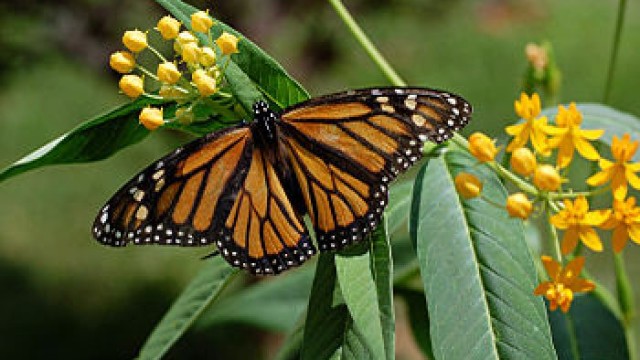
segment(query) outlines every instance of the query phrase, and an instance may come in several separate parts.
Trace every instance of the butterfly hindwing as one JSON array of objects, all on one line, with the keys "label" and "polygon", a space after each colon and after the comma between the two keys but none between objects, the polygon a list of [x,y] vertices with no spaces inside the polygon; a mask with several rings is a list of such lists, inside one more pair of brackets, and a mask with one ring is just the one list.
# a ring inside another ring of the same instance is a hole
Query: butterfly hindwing
[{"label": "butterfly hindwing", "polygon": [[237,185],[246,175],[252,148],[251,133],[247,125],[230,128],[207,135],[188,144],[152,164],[123,186],[101,210],[94,223],[93,230],[94,237],[104,244],[114,246],[123,246],[129,243],[191,246],[208,244],[214,242],[213,229],[218,228],[222,219],[229,211]]},{"label": "butterfly hindwing", "polygon": [[235,200],[221,229],[222,239],[217,242],[218,247],[228,262],[235,266],[248,269],[255,274],[276,274],[293,266],[300,265],[316,252],[302,219],[296,212],[273,163],[262,149],[256,147],[253,151],[250,165],[245,179],[238,190]]},{"label": "butterfly hindwing", "polygon": [[351,243],[359,240],[376,226],[387,203],[389,182],[422,157],[421,148],[427,139],[437,142],[444,141],[470,120],[471,106],[458,96],[440,91],[420,88],[384,88],[351,91],[312,99],[285,110],[281,117],[280,126],[282,130],[284,142],[288,145],[291,161],[317,234],[318,243],[321,250],[339,249]]}]

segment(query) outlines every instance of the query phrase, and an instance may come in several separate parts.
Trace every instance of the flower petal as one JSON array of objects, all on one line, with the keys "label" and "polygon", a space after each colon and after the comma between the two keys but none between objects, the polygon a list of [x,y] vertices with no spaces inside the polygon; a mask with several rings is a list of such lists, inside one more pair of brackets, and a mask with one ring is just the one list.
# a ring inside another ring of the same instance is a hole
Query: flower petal
[{"label": "flower petal", "polygon": [[582,224],[594,226],[599,226],[609,219],[611,215],[611,210],[607,209],[608,210],[595,210],[587,213],[583,219]]},{"label": "flower petal", "polygon": [[541,260],[546,271],[549,276],[552,280],[557,281],[558,277],[559,276],[562,269],[561,265],[559,263],[549,256],[545,255],[543,255],[542,257],[541,255]]},{"label": "flower petal", "polygon": [[580,129],[579,132],[581,137],[582,137],[589,140],[594,140],[598,139],[604,134],[605,130],[601,129],[592,129],[594,130],[586,129]]},{"label": "flower petal", "polygon": [[552,282],[548,282],[548,281],[539,284],[534,291],[534,295],[545,295],[549,289],[553,288],[553,286]]},{"label": "flower petal", "polygon": [[565,284],[569,284],[573,279],[578,277],[583,267],[586,259],[582,256],[578,256],[568,263],[561,273],[561,278],[559,278],[557,282],[561,282]]},{"label": "flower petal", "polygon": [[520,123],[522,124],[519,124],[508,126],[505,128],[505,132],[510,135],[515,136],[519,134],[523,131],[523,128],[528,124],[524,123]]},{"label": "flower petal", "polygon": [[576,227],[569,227],[565,232],[562,239],[561,249],[563,254],[567,254],[573,251],[577,245],[579,235]]},{"label": "flower petal", "polygon": [[574,141],[576,149],[583,157],[589,160],[596,160],[600,158],[600,156],[597,151],[592,145],[592,144],[585,140],[581,138],[575,138]]},{"label": "flower petal", "polygon": [[632,224],[627,227],[628,233],[630,237],[635,243],[640,244],[640,224],[636,223],[635,223],[633,224]]},{"label": "flower petal", "polygon": [[612,175],[612,171],[610,170],[604,170],[597,173],[590,177],[586,180],[586,183],[591,186],[598,186],[602,185],[606,183],[610,180]]},{"label": "flower petal", "polygon": [[616,227],[613,232],[612,241],[612,246],[615,253],[619,253],[624,247],[629,237],[629,235],[627,231],[627,227],[623,224]]},{"label": "flower petal", "polygon": [[618,167],[614,167],[611,180],[611,185],[613,193],[615,199],[622,200],[626,197],[628,189],[627,180],[625,176],[625,171],[620,171]]},{"label": "flower petal", "polygon": [[627,179],[630,185],[636,189],[640,189],[640,177],[639,177],[632,171],[627,167],[625,173]]},{"label": "flower petal", "polygon": [[570,137],[564,137],[562,141],[560,142],[557,157],[557,164],[559,168],[563,168],[567,167],[572,160],[574,152],[574,145]]},{"label": "flower petal", "polygon": [[584,245],[594,251],[599,252],[603,251],[603,246],[601,241],[599,237],[594,229],[588,226],[578,226],[578,232],[579,236]]},{"label": "flower petal", "polygon": [[574,281],[571,285],[570,289],[574,292],[578,293],[579,292],[587,292],[591,291],[595,288],[595,284],[587,279],[578,278],[574,280]]}]

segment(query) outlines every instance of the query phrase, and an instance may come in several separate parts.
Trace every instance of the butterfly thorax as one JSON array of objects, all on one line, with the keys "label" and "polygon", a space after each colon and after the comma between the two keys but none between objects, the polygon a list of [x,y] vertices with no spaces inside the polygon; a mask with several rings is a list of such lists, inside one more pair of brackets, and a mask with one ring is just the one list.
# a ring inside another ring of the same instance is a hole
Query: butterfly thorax
[{"label": "butterfly thorax", "polygon": [[251,127],[252,133],[256,146],[268,151],[268,152],[277,150],[277,141],[278,137],[276,123],[277,115],[269,109],[268,105],[263,101],[258,101],[253,105],[254,117],[254,121]]}]

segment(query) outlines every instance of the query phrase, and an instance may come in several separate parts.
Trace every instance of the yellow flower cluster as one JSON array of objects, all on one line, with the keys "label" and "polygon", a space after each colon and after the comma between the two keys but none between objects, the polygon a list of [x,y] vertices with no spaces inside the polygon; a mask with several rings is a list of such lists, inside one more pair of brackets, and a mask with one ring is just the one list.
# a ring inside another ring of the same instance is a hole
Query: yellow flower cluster
[{"label": "yellow flower cluster", "polygon": [[[238,53],[238,39],[235,35],[224,32],[214,40],[210,30],[216,23],[207,11],[198,11],[191,15],[190,30],[181,30],[182,24],[176,19],[170,16],[165,16],[158,21],[155,29],[162,39],[173,42],[174,55],[173,59],[168,60],[148,42],[150,33],[137,30],[126,31],[121,39],[126,49],[112,53],[109,60],[110,67],[123,75],[119,83],[120,90],[130,98],[134,99],[144,94],[177,102],[180,107],[176,112],[176,120],[185,123],[194,118],[191,108],[203,98],[207,98],[220,92],[224,81],[223,74],[232,54]],[[139,116],[140,123],[148,129],[153,130],[164,124],[162,109],[145,110]],[[137,56],[145,50],[150,51],[160,60],[155,72],[148,70],[137,62]],[[157,96],[154,91],[145,92],[146,78],[152,78],[157,84]],[[131,74],[136,69],[143,75]],[[208,40],[201,42],[197,34]]]},{"label": "yellow flower cluster", "polygon": [[[535,93],[530,96],[524,93],[514,103],[515,113],[524,120],[520,124],[505,127],[506,133],[513,136],[505,150],[510,156],[508,169],[494,161],[499,151],[493,140],[481,133],[473,133],[468,140],[468,150],[481,164],[486,164],[505,180],[522,190],[508,196],[504,206],[509,216],[526,220],[533,214],[534,205],[539,204],[546,219],[554,228],[551,241],[552,247],[558,249],[556,256],[561,262],[563,255],[572,256],[579,243],[590,250],[601,252],[605,247],[598,233],[598,229],[612,231],[612,250],[618,254],[630,239],[640,245],[640,207],[636,206],[636,199],[628,196],[628,185],[640,190],[640,163],[631,163],[639,145],[639,141],[632,141],[629,134],[614,136],[611,146],[612,161],[602,158],[592,143],[602,137],[604,129],[581,129],[583,117],[574,102],[567,107],[560,105],[552,124],[541,112],[540,97]],[[563,268],[561,264],[548,256],[542,256],[542,261],[552,281],[541,283],[534,293],[547,297],[553,309],[559,308],[563,311],[568,311],[574,293],[588,291],[594,288],[593,283],[578,277],[584,263],[584,258],[577,257]],[[610,187],[604,187],[585,192],[576,192],[562,189],[566,181],[561,175],[571,164],[576,152],[584,159],[597,162],[601,170],[588,178],[585,183],[593,187],[610,184]],[[481,196],[483,182],[473,175],[462,172],[454,179],[457,192],[465,199]],[[609,189],[614,200],[610,208],[591,210],[587,198],[602,193]],[[560,240],[555,234],[557,230],[563,231]]]}]

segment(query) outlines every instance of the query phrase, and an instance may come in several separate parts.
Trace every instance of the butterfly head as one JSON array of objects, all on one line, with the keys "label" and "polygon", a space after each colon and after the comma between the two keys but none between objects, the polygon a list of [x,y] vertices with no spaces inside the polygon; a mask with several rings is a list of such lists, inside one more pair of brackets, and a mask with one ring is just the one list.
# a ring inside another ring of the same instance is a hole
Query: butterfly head
[{"label": "butterfly head", "polygon": [[254,103],[253,106],[254,118],[258,119],[263,116],[266,115],[271,112],[268,105],[265,101],[260,100]]}]

